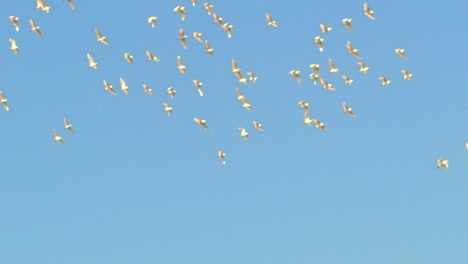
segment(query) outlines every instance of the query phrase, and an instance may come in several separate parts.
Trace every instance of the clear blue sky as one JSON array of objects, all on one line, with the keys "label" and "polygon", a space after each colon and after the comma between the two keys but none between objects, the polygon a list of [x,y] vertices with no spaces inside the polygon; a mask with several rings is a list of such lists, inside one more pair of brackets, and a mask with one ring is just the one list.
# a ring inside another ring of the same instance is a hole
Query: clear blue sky
[{"label": "clear blue sky", "polygon": [[[466,1],[456,0],[441,4],[436,1],[369,1],[377,19],[373,21],[363,15],[363,1],[280,1],[212,0],[215,13],[234,26],[232,39],[207,14],[201,0],[195,8],[187,1],[114,1],[75,1],[76,11],[60,0],[46,1],[53,8],[49,14],[35,10],[35,1],[1,1],[0,8],[2,45],[0,51],[1,76],[0,86],[10,105],[9,113],[0,108],[0,264],[163,263],[269,263],[382,263],[468,264],[468,152],[465,147],[468,137],[468,91],[466,87]],[[335,92],[324,90],[308,79],[311,63],[320,63],[323,77],[337,88]],[[310,116],[318,118],[327,125],[327,132],[304,125],[299,100],[310,102]],[[230,69],[234,57],[243,72],[252,71],[259,77],[257,83],[240,84]],[[357,49],[370,69],[366,76],[358,71],[357,59],[346,53],[347,40]],[[204,53],[204,46],[191,37],[193,31],[200,31],[214,49],[215,58]],[[334,29],[323,35],[325,50],[321,54],[313,41],[320,32],[320,22]],[[253,108],[252,112],[243,109],[236,97],[236,86],[245,94]],[[184,50],[177,38],[180,27],[188,34],[188,49]],[[29,18],[34,19],[44,34],[42,39],[30,31]],[[450,160],[450,170],[435,169],[439,156]],[[344,100],[354,109],[356,119],[344,114],[340,106]],[[95,26],[108,38],[109,46],[96,42]],[[193,117],[206,118],[210,133],[195,125]],[[20,18],[20,31],[16,32],[7,19],[11,14]],[[185,5],[187,16],[185,22],[172,10],[178,5]],[[177,54],[182,57],[187,68],[186,76],[177,71]],[[99,70],[89,69],[85,53],[90,53],[99,65]],[[349,33],[340,23],[346,17],[352,18],[354,33]],[[104,90],[103,79],[113,84],[119,95],[114,96]],[[294,69],[300,70],[304,82],[299,84],[287,73]],[[126,79],[130,92],[127,96],[119,90],[119,77]],[[205,95],[200,97],[192,82],[193,78],[202,81]],[[266,11],[278,22],[279,28],[266,27]],[[10,51],[8,38],[15,39],[20,49],[19,56]],[[53,140],[52,129],[59,131],[65,143],[62,147]],[[339,69],[337,74],[326,73],[330,57]],[[71,135],[63,126],[64,116],[71,122],[76,133]],[[161,62],[146,62],[146,49],[160,58]],[[226,152],[227,163],[224,167],[216,156],[219,149]],[[401,71],[404,67],[414,74],[411,81],[404,81]],[[387,87],[380,86],[379,75],[385,75],[393,82]],[[397,48],[404,48],[409,59],[405,61],[393,52]],[[122,57],[126,51],[134,56],[135,65],[131,66]],[[164,111],[163,102],[169,102],[174,109],[171,118]],[[266,128],[263,133],[253,128],[252,120],[258,120]],[[171,85],[178,91],[174,100],[164,93]],[[245,142],[237,129],[242,126],[251,134]],[[343,73],[355,80],[352,86],[344,86]],[[143,92],[143,82],[154,90],[154,97]],[[146,20],[153,15],[159,17],[153,29]]]}]

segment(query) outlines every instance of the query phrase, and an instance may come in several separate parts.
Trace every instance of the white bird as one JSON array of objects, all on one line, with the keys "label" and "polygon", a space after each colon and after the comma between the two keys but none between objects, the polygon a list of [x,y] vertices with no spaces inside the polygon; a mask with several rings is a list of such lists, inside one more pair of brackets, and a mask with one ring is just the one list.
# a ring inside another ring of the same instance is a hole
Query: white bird
[{"label": "white bird", "polygon": [[220,17],[215,13],[211,14],[213,15],[214,22],[218,24],[219,26],[223,27],[224,23],[223,24],[223,19]]},{"label": "white bird", "polygon": [[173,11],[179,13],[181,15],[181,19],[184,21],[186,16],[185,7],[183,6],[176,6]]},{"label": "white bird", "polygon": [[323,52],[324,48],[323,50],[323,45],[324,39],[319,36],[317,36],[316,38],[315,36],[314,43],[317,44],[319,47],[319,51],[322,52]]},{"label": "white bird", "polygon": [[350,79],[350,77],[346,75],[343,75],[342,77],[344,80],[346,85],[352,85],[353,81],[354,80]]},{"label": "white bird", "polygon": [[450,169],[449,168],[449,160],[445,160],[441,157],[442,158],[439,158],[437,162],[437,166],[436,168],[442,167],[443,168],[446,170]]},{"label": "white bird", "polygon": [[125,58],[130,65],[134,65],[133,58],[133,56],[128,53],[124,53],[124,60]]},{"label": "white bird", "polygon": [[348,107],[346,103],[344,102],[343,101],[342,107],[344,112],[352,117],[356,117],[356,115],[352,112],[352,108]]},{"label": "white bird", "polygon": [[236,62],[235,59],[232,59],[231,61],[232,71],[233,73],[240,72],[241,69],[238,67]]},{"label": "white bird", "polygon": [[244,140],[247,140],[248,138],[248,132],[244,129],[246,128],[241,127],[239,128],[240,132],[240,136],[244,138]]},{"label": "white bird", "polygon": [[314,85],[317,85],[319,76],[318,74],[314,72],[313,74],[312,72],[309,76],[309,80],[310,79],[314,81]]},{"label": "white bird", "polygon": [[325,123],[323,123],[319,120],[316,118],[315,118],[311,120],[313,121],[311,122],[314,122],[316,126],[316,128],[320,128],[323,132],[326,132],[326,128],[324,124]]},{"label": "white bird", "polygon": [[365,15],[370,18],[370,19],[375,20],[374,12],[372,11],[367,3],[364,3],[364,7],[363,5],[364,11],[364,15]]},{"label": "white bird", "polygon": [[89,64],[88,66],[89,68],[98,69],[98,65],[94,60],[92,56],[88,53],[87,52],[87,57]]},{"label": "white bird", "polygon": [[9,39],[11,46],[11,48],[10,49],[14,51],[14,52],[16,56],[19,52],[19,48],[16,44],[16,41],[14,39],[10,38]]},{"label": "white bird", "polygon": [[228,38],[231,38],[232,36],[233,29],[233,25],[229,24],[230,23],[226,23],[224,24],[223,24],[222,28],[227,32]]},{"label": "white bird", "polygon": [[122,78],[119,79],[121,87],[120,91],[121,90],[126,94],[130,93],[129,92],[129,88],[126,84],[125,80]]},{"label": "white bird", "polygon": [[204,129],[208,131],[210,130],[206,124],[206,120],[200,119],[195,117],[194,120],[196,123],[196,124],[200,126]]},{"label": "white bird", "polygon": [[302,100],[298,102],[299,107],[304,109],[306,112],[309,111],[309,103],[308,103],[303,100]]},{"label": "white bird", "polygon": [[392,82],[389,80],[384,76],[380,76],[379,78],[382,82],[381,86],[382,85],[383,86],[387,86]]},{"label": "white bird", "polygon": [[178,54],[177,59],[178,68],[177,69],[183,74],[185,75],[186,73],[186,68],[185,64],[184,66],[181,58]]},{"label": "white bird", "polygon": [[264,131],[263,125],[256,121],[253,121],[253,124],[254,128],[255,128],[262,132]]},{"label": "white bird", "polygon": [[276,21],[274,21],[269,13],[266,13],[267,25],[268,26],[278,27],[278,25]]},{"label": "white bird", "polygon": [[8,112],[9,110],[8,100],[7,100],[2,91],[0,91],[0,104],[1,102],[3,106],[6,111]]},{"label": "white bird", "polygon": [[108,41],[106,37],[101,34],[101,32],[97,29],[99,28],[95,28],[95,33],[97,38],[97,42],[100,42],[106,45],[108,45]]},{"label": "white bird", "polygon": [[360,66],[360,70],[358,71],[365,73],[363,74],[367,74],[367,73],[369,69],[369,67],[365,66],[364,62],[360,61],[359,61],[356,63]]},{"label": "white bird", "polygon": [[303,115],[304,117],[304,124],[309,125],[307,126],[311,126],[313,121],[312,120],[309,115],[308,111],[305,111]]},{"label": "white bird", "polygon": [[248,77],[249,75],[249,79],[252,83],[256,83],[256,82],[258,78],[253,72],[249,71],[250,72],[247,72]]},{"label": "white bird", "polygon": [[208,41],[209,40],[205,40],[205,50],[209,55],[214,56],[215,56],[214,53],[214,49],[212,48],[211,47]]},{"label": "white bird", "polygon": [[187,44],[186,40],[187,36],[186,36],[183,28],[180,28],[179,32],[179,36],[178,38],[181,42],[182,45],[184,49],[187,49]]},{"label": "white bird", "polygon": [[309,67],[310,68],[319,76],[320,74],[320,68],[319,70],[320,65],[318,64],[313,64],[309,65]]},{"label": "white bird", "polygon": [[353,55],[354,56],[359,59],[361,59],[363,58],[359,55],[358,50],[358,49],[353,48],[349,40],[347,43],[347,47],[349,54]]},{"label": "white bird", "polygon": [[323,89],[327,89],[333,91],[337,90],[336,89],[332,84],[327,82],[327,81],[322,78],[320,78],[320,81],[323,87]]},{"label": "white bird", "polygon": [[34,31],[38,36],[42,38],[43,36],[41,30],[40,32],[40,27],[36,25],[36,24],[31,18],[29,21],[32,29],[29,31]]},{"label": "white bird", "polygon": [[408,70],[404,69],[402,69],[401,72],[402,72],[404,76],[403,79],[405,80],[409,80],[407,81],[411,80],[413,74],[408,72]]},{"label": "white bird", "polygon": [[353,28],[351,24],[352,19],[348,18],[344,18],[342,21],[342,23],[348,30],[348,31],[352,33],[353,32]]},{"label": "white bird", "polygon": [[193,6],[195,6],[197,4],[198,0],[189,0],[191,1]]},{"label": "white bird", "polygon": [[143,84],[144,92],[145,92],[151,95],[152,96],[154,95],[153,90],[145,84]]},{"label": "white bird", "polygon": [[324,33],[328,32],[332,30],[332,27],[328,27],[324,24],[320,24],[320,27],[322,31],[322,33]]},{"label": "white bird", "polygon": [[46,0],[36,0],[36,9],[41,9],[41,11],[46,11],[44,12],[49,13],[51,11],[51,7],[47,6],[46,2],[44,1]]},{"label": "white bird", "polygon": [[203,39],[202,36],[203,34],[199,32],[193,32],[193,38],[197,39],[199,42],[203,43]]},{"label": "white bird", "polygon": [[403,49],[395,49],[395,54],[399,55],[405,60],[407,60],[408,59],[404,51],[406,50]]},{"label": "white bird", "polygon": [[300,71],[298,70],[291,70],[289,73],[290,76],[295,78],[300,85],[301,82]]},{"label": "white bird", "polygon": [[53,132],[54,136],[54,140],[58,142],[59,144],[63,145],[64,143],[62,139],[59,135],[57,131],[54,129]]},{"label": "white bird", "polygon": [[75,6],[73,0],[66,0],[72,9],[73,11],[75,8]]},{"label": "white bird", "polygon": [[114,87],[105,80],[103,80],[103,83],[105,87],[105,90],[109,92],[114,95],[117,95],[113,88]]},{"label": "white bird", "polygon": [[173,108],[171,107],[169,103],[165,102],[163,103],[164,107],[164,112],[165,110],[168,114],[168,116],[171,116]]},{"label": "white bird", "polygon": [[221,161],[224,166],[226,164],[225,157],[226,155],[223,151],[219,150],[218,153],[218,157]]},{"label": "white bird", "polygon": [[72,127],[72,123],[71,125],[65,117],[64,120],[64,127],[72,134],[74,134],[74,131]]},{"label": "white bird", "polygon": [[169,94],[172,100],[174,98],[176,94],[176,90],[172,87],[169,87],[167,90],[167,94]]},{"label": "white bird", "polygon": [[335,66],[333,61],[331,60],[333,59],[329,59],[329,65],[330,69],[329,72],[331,73],[335,73],[339,71],[339,70],[340,69]]},{"label": "white bird", "polygon": [[202,85],[204,84],[199,81],[195,79],[194,78],[193,82],[198,91],[199,95],[202,96],[203,96],[203,92]]},{"label": "white bird", "polygon": [[147,60],[148,61],[160,61],[160,59],[152,54],[149,50],[146,50]]},{"label": "white bird", "polygon": [[204,5],[204,9],[208,11],[208,15],[212,15],[213,9],[213,4],[212,6],[209,2],[205,2]]},{"label": "white bird", "polygon": [[153,28],[156,26],[157,18],[156,16],[152,16],[148,18],[147,22],[152,25],[150,26]]},{"label": "white bird", "polygon": [[15,16],[10,16],[9,18],[10,24],[11,22],[14,26],[16,31],[19,31],[19,18]]}]

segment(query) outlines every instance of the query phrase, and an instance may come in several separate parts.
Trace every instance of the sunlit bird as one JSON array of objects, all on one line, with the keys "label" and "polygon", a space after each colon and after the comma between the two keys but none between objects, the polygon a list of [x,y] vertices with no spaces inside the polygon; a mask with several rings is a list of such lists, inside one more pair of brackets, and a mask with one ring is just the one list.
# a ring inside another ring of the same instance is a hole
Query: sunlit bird
[{"label": "sunlit bird", "polygon": [[408,59],[404,51],[406,50],[403,49],[395,49],[395,54],[400,55],[403,59],[407,60]]},{"label": "sunlit bird", "polygon": [[322,53],[324,49],[323,46],[324,39],[319,36],[317,36],[316,38],[315,36],[314,43],[318,45],[320,53],[321,51]]},{"label": "sunlit bird", "polygon": [[233,25],[229,24],[230,23],[226,23],[224,24],[223,24],[222,28],[227,32],[228,38],[231,38],[232,36],[233,29]]},{"label": "sunlit bird", "polygon": [[320,81],[323,87],[323,89],[329,89],[327,90],[335,91],[336,89],[332,84],[327,82],[325,79],[321,78],[320,77]]},{"label": "sunlit bird", "polygon": [[353,28],[351,24],[352,19],[348,18],[344,18],[342,21],[342,24],[346,27],[348,31],[352,33],[353,32]]},{"label": "sunlit bird", "polygon": [[225,157],[226,155],[223,151],[219,150],[218,153],[218,157],[221,161],[224,166],[226,163]]},{"label": "sunlit bird", "polygon": [[124,53],[124,60],[125,58],[130,65],[134,65],[133,58],[133,56],[128,53]]},{"label": "sunlit bird", "polygon": [[339,68],[337,68],[332,60],[333,59],[329,59],[329,66],[330,68],[329,73],[337,73],[339,70]]},{"label": "sunlit bird", "polygon": [[174,98],[176,94],[176,90],[172,87],[169,87],[167,90],[167,94],[169,94],[172,100]]},{"label": "sunlit bird", "polygon": [[212,14],[215,24],[216,22],[219,26],[223,27],[224,23],[223,24],[223,19],[220,17],[215,13]]},{"label": "sunlit bird", "polygon": [[319,119],[315,118],[311,120],[313,121],[311,122],[315,123],[316,127],[316,128],[320,128],[323,132],[326,132],[326,128],[324,124],[325,123],[322,123]]},{"label": "sunlit bird", "polygon": [[165,102],[163,103],[164,107],[164,111],[167,112],[168,116],[171,116],[173,109],[170,105],[169,103]]},{"label": "sunlit bird", "polygon": [[145,84],[143,84],[143,86],[144,92],[150,94],[152,97],[154,94],[154,93],[152,89]]},{"label": "sunlit bird", "polygon": [[199,42],[203,42],[202,34],[203,36],[203,34],[199,32],[193,32],[193,38],[197,39]]},{"label": "sunlit bird", "polygon": [[152,54],[149,50],[146,50],[147,60],[148,61],[156,61],[154,62],[160,61],[160,59]]},{"label": "sunlit bird", "polygon": [[380,79],[382,83],[381,85],[383,86],[387,86],[392,82],[389,80],[384,76],[380,76],[379,79]]},{"label": "sunlit bird", "polygon": [[179,13],[181,15],[181,19],[184,21],[186,16],[185,7],[183,6],[176,6],[173,11]]},{"label": "sunlit bird", "polygon": [[58,142],[59,144],[63,145],[64,143],[62,139],[59,135],[57,131],[54,129],[53,132],[54,136],[54,140]]},{"label": "sunlit bird", "polygon": [[348,53],[354,56],[359,59],[361,59],[363,58],[359,55],[358,50],[358,49],[353,48],[349,40],[347,43],[347,45]]},{"label": "sunlit bird", "polygon": [[208,41],[209,40],[205,40],[205,52],[206,52],[211,56],[215,56],[214,51],[213,47],[212,49],[211,47]]},{"label": "sunlit bird", "polygon": [[317,85],[319,79],[319,75],[318,74],[314,72],[315,73],[311,73],[309,76],[309,80],[310,79],[314,81],[314,85]]},{"label": "sunlit bird", "polygon": [[97,42],[100,42],[106,45],[108,45],[108,41],[106,37],[102,35],[98,28],[95,28],[95,33],[97,38]]},{"label": "sunlit bird", "polygon": [[49,13],[51,11],[51,7],[46,4],[45,0],[36,0],[36,9],[41,9],[41,11],[46,11],[44,12]]},{"label": "sunlit bird", "polygon": [[342,77],[344,80],[346,85],[352,85],[353,81],[349,76],[345,75],[342,76]]},{"label": "sunlit bird", "polygon": [[302,100],[298,102],[299,107],[304,109],[305,111],[309,111],[309,103],[308,103],[303,100]]},{"label": "sunlit bird", "polygon": [[73,1],[74,0],[66,0],[69,5],[73,11],[74,9],[75,11],[75,5]]},{"label": "sunlit bird", "polygon": [[254,128],[255,128],[262,132],[264,131],[263,125],[256,121],[253,121],[253,124]]},{"label": "sunlit bird", "polygon": [[245,128],[241,127],[239,128],[240,132],[240,136],[244,138],[244,140],[247,140],[248,138],[248,134],[249,134],[246,130]]},{"label": "sunlit bird", "polygon": [[31,18],[29,21],[31,26],[31,30],[29,30],[35,32],[38,36],[42,38],[43,36],[41,30],[40,32],[40,27],[36,25],[36,24]]},{"label": "sunlit bird", "polygon": [[272,19],[271,15],[268,13],[266,13],[267,25],[268,26],[278,27],[278,25],[276,21]]},{"label": "sunlit bird", "polygon": [[180,28],[179,32],[179,36],[178,39],[180,40],[182,45],[184,49],[187,49],[187,41],[186,43],[187,34],[186,36],[183,28]]},{"label": "sunlit bird", "polygon": [[130,93],[129,92],[129,88],[126,83],[124,79],[122,78],[119,79],[121,87],[121,89],[120,90],[124,92],[126,94]]},{"label": "sunlit bird", "polygon": [[365,2],[363,7],[364,9],[364,15],[365,15],[370,18],[370,19],[375,20],[374,11],[370,9],[369,5],[366,3]]},{"label": "sunlit bird", "polygon": [[404,76],[403,77],[404,80],[409,80],[407,81],[411,80],[413,74],[408,72],[408,70],[404,69],[402,69],[401,72],[402,72]]},{"label": "sunlit bird", "polygon": [[156,16],[152,16],[148,18],[147,22],[152,25],[150,26],[153,28],[156,26],[157,18]]},{"label": "sunlit bird", "polygon": [[194,85],[197,89],[200,96],[203,96],[203,92],[202,85],[204,84],[199,81],[195,79],[193,81]]},{"label": "sunlit bird", "polygon": [[198,0],[189,0],[192,2],[192,6],[195,6],[197,4]]},{"label": "sunlit bird", "polygon": [[233,73],[240,72],[241,69],[237,66],[237,61],[236,63],[235,59],[232,59],[231,61],[232,71]]},{"label": "sunlit bird", "polygon": [[311,68],[319,77],[320,73],[320,68],[319,70],[320,65],[318,64],[312,64],[308,66],[310,67],[308,68]]},{"label": "sunlit bird", "polygon": [[437,166],[436,169],[440,168],[441,167],[445,169],[446,170],[450,169],[449,168],[449,160],[446,160],[445,158],[445,160],[441,157],[440,157],[437,162]]},{"label": "sunlit bird", "polygon": [[1,102],[6,112],[7,111],[8,113],[9,109],[8,100],[7,100],[2,91],[0,91],[0,104]]},{"label": "sunlit bird", "polygon": [[10,49],[14,51],[14,52],[16,56],[19,52],[19,48],[16,44],[16,41],[14,39],[10,38],[9,39],[11,46],[11,48]]},{"label": "sunlit bird", "polygon": [[89,65],[88,66],[89,68],[98,69],[98,65],[94,60],[92,56],[88,53],[87,52],[87,57]]},{"label": "sunlit bird", "polygon": [[72,134],[74,134],[74,131],[72,127],[72,123],[71,125],[65,117],[63,121],[64,123],[64,127]]},{"label": "sunlit bird", "polygon": [[11,22],[14,26],[16,31],[19,31],[19,18],[15,16],[10,16],[9,18],[10,24]]},{"label": "sunlit bird", "polygon": [[249,75],[249,79],[252,83],[256,83],[256,82],[258,78],[253,72],[249,71],[250,72],[247,72],[248,77]]},{"label": "sunlit bird", "polygon": [[309,115],[308,111],[305,111],[303,114],[304,120],[304,124],[309,125],[307,126],[311,126],[313,122]]},{"label": "sunlit bird", "polygon": [[183,74],[185,75],[186,73],[186,68],[185,64],[184,66],[181,58],[178,54],[177,59],[178,68],[177,69]]},{"label": "sunlit bird", "polygon": [[324,24],[320,24],[320,27],[322,31],[322,33],[324,33],[328,32],[332,30],[332,27],[328,27]]},{"label": "sunlit bird", "polygon": [[356,63],[360,66],[360,70],[358,71],[365,73],[363,74],[367,74],[367,73],[369,69],[369,67],[365,66],[364,62],[360,61],[359,61]]},{"label": "sunlit bird", "polygon": [[105,80],[103,80],[103,83],[105,87],[105,90],[109,92],[113,95],[117,95],[118,94],[114,91],[113,87],[114,86],[110,84]]},{"label": "sunlit bird", "polygon": [[352,108],[348,107],[346,103],[347,102],[343,102],[342,106],[344,113],[348,114],[349,115],[352,117],[356,117],[356,115],[352,112]]},{"label": "sunlit bird", "polygon": [[300,72],[299,70],[291,70],[289,73],[290,76],[295,78],[299,84],[301,83],[301,79]]},{"label": "sunlit bird", "polygon": [[213,7],[215,7],[208,2],[205,2],[204,5],[204,9],[207,10],[208,14],[208,15],[212,15],[213,11]]},{"label": "sunlit bird", "polygon": [[196,123],[196,124],[200,126],[204,129],[208,131],[210,130],[209,128],[206,124],[206,120],[200,119],[195,117],[194,120]]}]

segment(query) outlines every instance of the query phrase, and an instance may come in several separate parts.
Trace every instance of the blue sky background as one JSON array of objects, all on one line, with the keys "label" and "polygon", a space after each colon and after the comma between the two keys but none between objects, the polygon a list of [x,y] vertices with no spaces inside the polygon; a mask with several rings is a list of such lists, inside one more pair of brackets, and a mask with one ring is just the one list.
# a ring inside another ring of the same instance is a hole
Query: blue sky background
[{"label": "blue sky background", "polygon": [[[34,9],[35,1],[23,1],[1,1],[0,8],[2,45],[0,51],[0,86],[10,105],[9,113],[0,108],[0,263],[301,263],[468,263],[468,209],[468,152],[464,145],[468,140],[468,91],[465,84],[467,38],[463,35],[468,3],[461,0],[441,4],[436,1],[369,1],[377,19],[373,21],[363,15],[363,1],[277,1],[213,0],[214,12],[234,26],[232,39],[207,14],[201,1],[194,7],[187,1],[83,1],[75,0],[76,11],[61,1],[46,1],[53,10],[48,14]],[[308,78],[311,63],[320,63],[323,76],[338,89],[333,92],[317,87]],[[325,123],[328,132],[304,125],[299,100],[310,102],[310,115]],[[230,68],[234,57],[243,72],[253,71],[259,78],[256,84],[240,85]],[[104,90],[102,82],[106,78],[118,91],[120,76],[126,80],[131,93],[114,96]],[[360,74],[357,59],[346,53],[347,40],[357,49],[370,69],[367,75]],[[193,30],[201,32],[215,50],[215,58],[205,54],[203,44],[191,38]],[[321,54],[313,41],[320,32],[320,22],[332,27],[332,31],[324,34],[325,50]],[[244,110],[236,97],[236,86],[246,95],[254,111]],[[188,34],[188,49],[184,50],[177,38],[180,27]],[[435,170],[438,157],[450,159],[450,170]],[[205,118],[212,131],[208,132],[195,125],[193,117]],[[34,19],[44,35],[42,39],[30,31],[29,18]],[[109,39],[109,46],[96,42],[95,26]],[[16,32],[7,19],[11,14],[20,17],[20,31]],[[344,100],[353,108],[356,118],[345,115],[340,107]],[[185,5],[187,14],[185,22],[172,10],[178,5]],[[340,22],[345,17],[352,18],[354,33],[349,33]],[[88,68],[86,53],[90,53],[99,65],[98,71]],[[177,71],[177,55],[181,56],[187,68],[186,76]],[[304,82],[299,84],[287,73],[294,69],[300,70]],[[193,78],[202,81],[205,97],[200,97],[192,82]],[[16,40],[21,52],[16,57],[9,47],[9,37]],[[266,27],[266,11],[278,22],[279,28]],[[330,57],[339,69],[339,74],[326,74]],[[52,129],[59,131],[65,143],[62,147],[53,140]],[[76,132],[72,135],[63,127],[63,117],[68,118]],[[161,62],[146,62],[146,49],[160,58]],[[404,81],[400,72],[405,67],[414,75],[411,81]],[[224,167],[216,156],[219,149],[226,152],[227,163]],[[240,137],[239,126],[244,126],[251,135],[246,142]],[[409,59],[405,61],[394,53],[395,48],[404,48]],[[134,56],[135,66],[130,66],[122,57],[126,51]],[[380,75],[386,75],[392,82],[388,87],[380,87]],[[169,102],[174,109],[171,118],[164,112],[163,102]],[[252,120],[258,120],[266,128],[263,133],[253,128]],[[164,93],[171,85],[178,91],[174,100]],[[157,25],[154,29],[147,22],[147,17],[158,16]],[[344,86],[343,73],[355,80],[352,86]],[[143,82],[156,92],[153,97],[143,92]]]}]

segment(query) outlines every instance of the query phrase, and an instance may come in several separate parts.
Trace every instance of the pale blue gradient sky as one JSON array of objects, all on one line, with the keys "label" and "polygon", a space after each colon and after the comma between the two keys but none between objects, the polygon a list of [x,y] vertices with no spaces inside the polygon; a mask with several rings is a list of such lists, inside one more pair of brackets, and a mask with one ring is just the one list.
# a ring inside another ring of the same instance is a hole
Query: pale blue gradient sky
[{"label": "pale blue gradient sky", "polygon": [[[76,11],[60,0],[47,1],[52,10],[49,14],[35,10],[34,0],[23,1],[1,1],[0,8],[2,44],[0,50],[0,88],[9,101],[11,112],[0,109],[0,263],[65,263],[70,264],[99,263],[256,263],[369,263],[392,264],[396,263],[457,264],[468,263],[468,209],[468,151],[464,148],[468,138],[468,91],[465,84],[467,37],[463,34],[468,6],[467,1],[455,0],[442,5],[436,1],[369,1],[377,19],[373,21],[363,15],[363,1],[280,1],[212,0],[215,12],[235,27],[231,40],[207,13],[201,0],[195,8],[187,1],[110,1],[76,1]],[[307,78],[312,63],[320,63],[324,78],[336,86],[336,92],[324,90]],[[324,121],[328,132],[304,125],[299,99],[310,102],[310,115]],[[243,72],[254,71],[259,78],[257,83],[239,84],[231,71],[231,58],[236,59]],[[346,53],[347,40],[357,48],[370,69],[367,75],[359,73],[355,58]],[[118,89],[120,76],[127,81],[131,93],[114,96],[103,90],[104,78]],[[334,28],[324,35],[325,51],[321,54],[312,39],[320,33],[320,22]],[[215,50],[214,58],[203,52],[204,46],[191,37],[193,31],[200,31]],[[246,111],[236,99],[236,86],[241,89],[253,107],[253,112]],[[441,156],[450,160],[450,171],[435,170],[437,159]],[[186,51],[176,39],[182,26],[189,37]],[[176,55],[181,55],[188,69],[185,76],[176,70]],[[33,18],[44,33],[42,39],[30,31],[29,18]],[[108,46],[96,42],[94,27],[99,28],[110,42]],[[205,118],[212,131],[208,132],[195,125],[193,117]],[[340,106],[344,100],[354,109],[356,119],[344,114]],[[187,17],[184,22],[172,9],[179,4],[186,6]],[[354,33],[350,33],[340,24],[344,17],[353,18]],[[20,31],[16,32],[7,19],[11,14],[20,17]],[[99,70],[88,69],[86,55],[89,51],[99,65]],[[300,70],[304,81],[299,85],[287,73],[293,69]],[[193,78],[203,82],[205,96],[200,98],[192,82]],[[9,48],[9,37],[17,41],[21,53],[15,56]],[[280,24],[278,28],[266,27],[266,11]],[[76,133],[72,136],[63,127],[64,116],[73,124]],[[65,145],[61,146],[53,141],[52,128],[62,135]],[[329,57],[340,70],[338,74],[327,74]],[[394,48],[404,48],[409,58],[406,62],[394,53]],[[156,63],[146,61],[146,48],[162,60]],[[219,148],[226,152],[227,165],[223,166],[216,156]],[[239,126],[245,126],[251,137],[245,142],[239,135]],[[170,102],[174,109],[171,118],[163,111],[163,102]],[[403,81],[401,71],[405,67],[414,75],[411,81]],[[379,75],[385,75],[393,82],[387,87],[380,86]],[[252,120],[257,120],[266,127],[263,133],[252,128]],[[126,51],[134,56],[134,67],[121,58]],[[353,86],[345,86],[341,74],[348,74],[354,81]],[[164,93],[170,85],[178,91],[172,100]],[[153,29],[147,22],[147,17],[158,16],[157,26]],[[153,97],[143,93],[143,82],[156,92]]]}]

